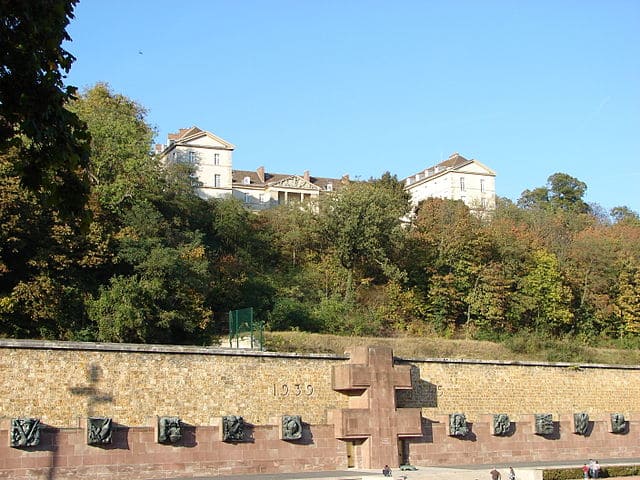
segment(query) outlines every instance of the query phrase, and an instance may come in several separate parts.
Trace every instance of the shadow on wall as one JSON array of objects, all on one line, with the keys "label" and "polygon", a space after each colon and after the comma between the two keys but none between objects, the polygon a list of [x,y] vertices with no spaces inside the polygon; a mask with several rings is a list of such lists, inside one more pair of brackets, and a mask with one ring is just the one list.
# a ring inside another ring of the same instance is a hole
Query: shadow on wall
[{"label": "shadow on wall", "polygon": [[87,381],[88,385],[82,386],[68,387],[69,392],[74,395],[86,397],[87,405],[87,417],[90,417],[94,415],[94,407],[100,403],[112,403],[114,400],[112,395],[102,392],[97,388],[102,375],[102,370],[100,366],[94,363],[90,363],[87,369]]},{"label": "shadow on wall", "polygon": [[437,389],[437,385],[431,383],[422,379],[420,373],[419,367],[411,364],[410,373],[412,388],[411,390],[397,390],[396,404],[400,408],[419,408],[438,407]]}]

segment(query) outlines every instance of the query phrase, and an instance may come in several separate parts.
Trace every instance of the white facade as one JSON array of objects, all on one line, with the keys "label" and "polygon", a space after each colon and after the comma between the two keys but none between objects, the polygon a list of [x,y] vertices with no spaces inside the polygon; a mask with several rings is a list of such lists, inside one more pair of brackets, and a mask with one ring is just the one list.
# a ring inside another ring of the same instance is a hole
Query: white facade
[{"label": "white facade", "polygon": [[200,183],[199,194],[204,198],[220,198],[232,196],[239,199],[251,210],[260,210],[286,203],[299,202],[314,202],[324,192],[329,192],[349,181],[348,176],[338,179],[312,177],[307,171],[300,175],[269,173],[261,166],[255,171],[233,170],[232,156],[235,146],[211,133],[193,126],[189,129],[182,129],[177,133],[169,135],[168,145],[156,145],[156,150],[163,162],[173,162],[190,163],[196,167],[196,175]]},{"label": "white facade", "polygon": [[174,163],[178,162],[192,164],[196,169],[196,175],[201,184],[199,192],[202,197],[214,197],[218,198],[232,195],[232,156],[235,146],[212,134],[201,130],[196,127],[188,129],[181,129],[178,133],[169,135],[167,146],[156,146],[156,151],[159,152],[163,161]]},{"label": "white facade", "polygon": [[432,197],[455,200],[461,200],[473,211],[487,211],[495,209],[496,194],[495,189],[495,181],[496,173],[492,170],[476,160],[469,160],[454,152],[447,160],[408,177],[404,180],[405,188],[411,195],[411,202],[415,207],[421,201]]}]

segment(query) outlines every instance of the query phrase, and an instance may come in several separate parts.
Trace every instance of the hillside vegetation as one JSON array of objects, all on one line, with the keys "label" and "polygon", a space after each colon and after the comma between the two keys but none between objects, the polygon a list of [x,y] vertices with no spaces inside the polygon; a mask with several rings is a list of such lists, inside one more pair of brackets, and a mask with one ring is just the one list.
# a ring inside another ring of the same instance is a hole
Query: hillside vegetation
[{"label": "hillside vegetation", "polygon": [[[411,339],[397,349],[415,348],[416,355],[508,358],[516,352],[534,359],[608,361],[605,352],[591,350],[590,346],[636,348],[640,345],[640,216],[623,205],[607,212],[582,200],[588,185],[565,173],[551,173],[546,184],[524,191],[517,203],[499,197],[495,211],[472,210],[461,201],[431,198],[413,207],[401,181],[388,172],[378,178],[348,183],[314,204],[289,204],[255,214],[236,199],[203,199],[198,196],[197,164],[163,164],[149,153],[154,134],[142,106],[100,83],[65,102],[66,111],[86,127],[87,157],[82,179],[87,200],[73,212],[40,189],[28,188],[19,167],[25,151],[34,156],[17,126],[0,153],[0,336],[35,338],[209,345],[228,332],[228,311],[249,307],[267,330],[340,335],[337,339],[363,337]],[[443,342],[434,338],[488,340],[495,343]],[[476,354],[476,344],[496,350]]]},{"label": "hillside vegetation", "polygon": [[354,346],[386,346],[393,349],[394,355],[404,358],[440,358],[511,361],[532,361],[634,365],[640,365],[640,350],[632,349],[592,347],[583,345],[577,345],[570,340],[546,339],[535,336],[513,337],[504,343],[463,339],[449,339],[438,337],[399,337],[395,338],[367,337],[348,337],[325,334],[312,334],[301,332],[265,332],[265,349],[271,351],[306,353],[324,353],[341,355]]}]

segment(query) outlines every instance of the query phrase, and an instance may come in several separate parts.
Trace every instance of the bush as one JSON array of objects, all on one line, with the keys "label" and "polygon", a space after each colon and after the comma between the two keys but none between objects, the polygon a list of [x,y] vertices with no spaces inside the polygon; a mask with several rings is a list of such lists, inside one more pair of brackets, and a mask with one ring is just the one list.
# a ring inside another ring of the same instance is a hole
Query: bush
[{"label": "bush", "polygon": [[[582,467],[578,468],[552,469],[543,471],[543,480],[566,480],[583,479]],[[601,478],[633,476],[640,475],[640,466],[636,465],[631,466],[611,466],[601,468],[600,475]]]},{"label": "bush", "polygon": [[318,324],[308,306],[298,300],[290,298],[280,298],[276,300],[274,307],[269,316],[268,328],[273,331],[298,330],[302,330],[312,332],[318,332]]}]

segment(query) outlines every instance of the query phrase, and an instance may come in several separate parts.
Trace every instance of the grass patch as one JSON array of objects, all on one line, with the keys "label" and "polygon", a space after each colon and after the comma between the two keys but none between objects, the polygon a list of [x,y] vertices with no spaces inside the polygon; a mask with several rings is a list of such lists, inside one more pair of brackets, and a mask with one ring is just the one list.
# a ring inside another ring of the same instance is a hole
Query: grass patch
[{"label": "grass patch", "polygon": [[577,344],[570,339],[553,339],[534,334],[524,334],[510,337],[501,343],[480,340],[462,339],[447,339],[435,336],[407,337],[365,337],[343,336],[292,331],[285,332],[265,332],[265,349],[271,351],[306,353],[325,353],[342,355],[352,346],[387,346],[393,349],[395,355],[404,358],[438,358],[519,361],[531,361],[617,364],[636,365],[640,364],[640,350],[599,348]]}]

